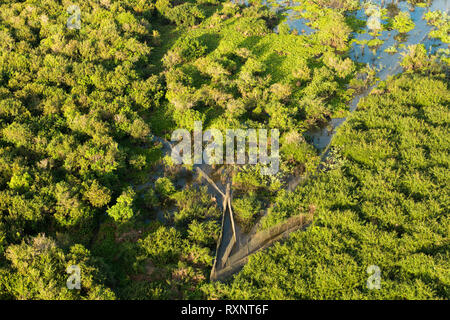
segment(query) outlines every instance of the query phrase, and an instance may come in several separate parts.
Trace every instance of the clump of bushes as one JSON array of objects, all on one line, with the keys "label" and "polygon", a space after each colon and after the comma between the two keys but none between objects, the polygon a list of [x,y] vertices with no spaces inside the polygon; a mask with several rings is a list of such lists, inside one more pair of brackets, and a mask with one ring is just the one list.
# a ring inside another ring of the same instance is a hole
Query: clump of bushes
[{"label": "clump of bushes", "polygon": [[256,220],[260,213],[261,208],[261,204],[257,197],[255,193],[250,193],[242,195],[240,198],[233,198],[232,209],[233,207],[235,218],[239,224],[245,232],[249,232],[253,226]]},{"label": "clump of bushes", "polygon": [[156,7],[160,14],[177,25],[178,26],[192,26],[196,24],[204,18],[205,18],[204,14],[195,3],[187,2],[174,6],[172,6],[169,0],[157,0],[156,3]]},{"label": "clump of bushes", "polygon": [[261,175],[261,169],[260,171],[262,165],[259,163],[256,165],[247,165],[241,166],[237,172],[233,176],[232,185],[234,190],[237,190],[242,193],[250,191],[251,192],[257,192],[265,194],[269,194],[281,188],[281,184],[277,175]]},{"label": "clump of bushes", "polygon": [[[276,204],[263,221],[263,228],[268,228],[294,215],[307,213],[306,219],[314,213],[314,222],[305,230],[291,233],[288,240],[251,256],[247,265],[228,285],[216,286],[211,295],[218,299],[237,298],[258,299],[448,299],[448,223],[441,223],[448,207],[448,156],[449,144],[448,135],[449,104],[448,67],[442,64],[441,68],[420,68],[388,80],[374,93],[365,98],[342,126],[333,140],[338,164],[318,173],[314,179],[309,179],[292,193],[280,192]],[[366,284],[368,278],[367,267],[376,264],[383,273],[381,290],[368,290]]]},{"label": "clump of bushes", "polygon": [[424,19],[427,20],[427,23],[436,27],[434,30],[430,31],[429,36],[433,38],[439,38],[442,42],[446,43],[450,43],[450,16],[445,12],[438,10],[435,11],[430,11],[424,14]]},{"label": "clump of bushes", "polygon": [[194,220],[189,224],[188,231],[188,238],[197,244],[213,248],[216,244],[219,238],[220,230],[220,224],[216,221],[207,221],[199,222],[198,220]]},{"label": "clump of bushes", "polygon": [[130,186],[116,199],[116,204],[107,210],[108,215],[112,217],[115,221],[120,222],[125,222],[130,220],[134,216],[133,203],[136,193]]},{"label": "clump of bushes", "polygon": [[340,51],[344,51],[347,47],[347,45],[351,30],[349,26],[346,24],[344,16],[338,12],[330,11],[328,15],[324,15],[320,17],[315,21],[312,24],[313,27],[319,29],[319,30],[316,34],[318,40],[325,45],[328,45]]},{"label": "clump of bushes", "polygon": [[271,31],[268,29],[265,21],[261,19],[252,17],[244,17],[240,19],[239,19],[236,24],[236,30],[240,32],[245,36],[247,37],[254,36],[262,36],[267,34]]},{"label": "clump of bushes", "polygon": [[302,134],[296,131],[291,131],[283,135],[281,141],[281,147],[280,151],[283,156],[283,160],[286,161],[288,166],[298,168],[300,165],[300,170],[297,170],[296,174],[302,174],[305,170],[308,171],[313,170],[317,163],[318,158],[317,153],[314,147],[306,142]]},{"label": "clump of bushes", "polygon": [[345,78],[354,73],[356,67],[353,61],[349,58],[343,59],[339,56],[331,52],[326,52],[323,56],[323,60],[324,64],[330,68],[334,69],[339,77],[341,78]]},{"label": "clump of bushes", "polygon": [[417,45],[412,45],[408,46],[407,51],[402,53],[403,59],[400,64],[404,69],[409,71],[416,70],[429,66],[431,62],[428,56],[424,44],[419,44]]},{"label": "clump of bushes", "polygon": [[160,177],[162,178],[158,178],[155,182],[155,190],[159,196],[162,201],[167,201],[175,192],[176,191],[174,186],[172,182],[169,178],[165,177]]},{"label": "clump of bushes", "polygon": [[218,219],[221,215],[216,206],[215,200],[209,195],[205,186],[197,188],[198,187],[187,186],[186,188],[173,194],[171,197],[175,202],[178,210],[174,216],[174,222],[178,225],[187,225],[194,220],[211,220]]}]

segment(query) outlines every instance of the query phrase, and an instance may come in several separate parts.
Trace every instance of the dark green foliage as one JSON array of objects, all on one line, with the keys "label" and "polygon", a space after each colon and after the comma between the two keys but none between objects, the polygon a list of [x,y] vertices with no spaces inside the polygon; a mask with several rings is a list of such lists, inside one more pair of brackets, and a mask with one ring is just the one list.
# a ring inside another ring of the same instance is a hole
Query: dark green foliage
[{"label": "dark green foliage", "polygon": [[185,2],[174,6],[172,6],[169,0],[156,0],[156,7],[161,14],[169,20],[179,26],[193,26],[199,21],[204,18],[204,15],[197,5],[189,2]]},{"label": "dark green foliage", "polygon": [[193,220],[189,225],[188,232],[190,239],[199,244],[207,246],[214,247],[219,237],[220,229],[220,225],[216,221],[212,221],[198,222],[197,220]]},{"label": "dark green foliage", "polygon": [[179,51],[182,57],[189,61],[190,60],[198,58],[202,56],[203,56],[206,51],[207,47],[204,45],[202,45],[198,39],[188,38],[182,38],[181,40],[176,43],[175,44],[175,49]]},{"label": "dark green foliage", "polygon": [[175,223],[180,224],[186,224],[196,219],[217,219],[220,217],[220,213],[217,209],[213,200],[210,195],[206,191],[206,186],[199,189],[192,187],[188,187],[183,190],[173,194],[172,199],[174,199],[179,210],[175,215],[174,218]]},{"label": "dark green foliage", "polygon": [[240,226],[247,232],[252,228],[256,219],[260,215],[261,205],[256,196],[257,195],[253,193],[249,193],[251,194],[244,195],[240,198],[233,198],[233,207],[236,221],[238,221]]}]

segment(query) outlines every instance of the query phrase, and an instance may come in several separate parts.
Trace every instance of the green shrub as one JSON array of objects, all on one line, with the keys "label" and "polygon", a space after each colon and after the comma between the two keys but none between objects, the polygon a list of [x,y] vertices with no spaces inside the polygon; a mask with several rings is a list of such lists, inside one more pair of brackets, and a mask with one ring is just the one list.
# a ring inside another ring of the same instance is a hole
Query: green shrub
[{"label": "green shrub", "polygon": [[200,57],[204,55],[206,51],[207,47],[205,45],[201,44],[199,40],[197,39],[187,37],[185,38],[181,38],[180,40],[175,43],[174,48],[178,50],[181,54],[182,57],[189,61]]},{"label": "green shrub", "polygon": [[236,30],[243,34],[243,35],[247,37],[254,36],[262,36],[267,34],[271,32],[270,31],[267,27],[266,23],[264,20],[253,17],[243,17],[236,22]]},{"label": "green shrub", "polygon": [[450,16],[445,12],[438,10],[434,11],[429,11],[424,14],[424,19],[427,20],[427,23],[435,26],[434,30],[430,30],[429,37],[441,39],[440,40],[445,43],[450,43]]},{"label": "green shrub", "polygon": [[317,159],[317,155],[314,147],[307,143],[301,134],[294,131],[290,131],[282,137],[281,146],[280,152],[282,153],[283,157],[288,163],[292,163],[298,165],[303,165],[309,168],[311,164],[315,164]]},{"label": "green shrub", "polygon": [[172,182],[169,178],[165,177],[160,177],[162,178],[158,178],[155,182],[155,190],[162,200],[166,200],[166,199],[170,198],[170,196],[174,194],[176,190]]},{"label": "green shrub", "polygon": [[173,228],[161,226],[157,230],[146,237],[138,241],[142,251],[151,259],[154,264],[163,266],[169,264],[177,263],[183,250],[183,240],[180,233]]},{"label": "green shrub", "polygon": [[281,35],[286,35],[290,34],[290,26],[285,22],[278,24],[278,33]]},{"label": "green shrub", "polygon": [[410,16],[408,12],[401,11],[397,16],[395,16],[392,22],[392,27],[397,30],[401,33],[406,33],[410,31],[415,28],[415,25]]},{"label": "green shrub", "polygon": [[192,3],[187,2],[180,5],[173,7],[166,15],[167,18],[179,26],[192,26],[205,17],[203,13],[196,5]]},{"label": "green shrub", "polygon": [[154,208],[160,205],[157,195],[154,189],[149,188],[145,193],[144,196],[144,201],[147,208]]},{"label": "green shrub", "polygon": [[131,219],[134,215],[133,208],[133,204],[134,198],[136,194],[132,188],[128,186],[128,189],[123,192],[116,200],[116,204],[107,210],[108,215],[112,217],[115,221],[120,222],[125,222]]},{"label": "green shrub", "polygon": [[400,64],[404,68],[407,70],[417,70],[426,67],[430,65],[430,60],[428,56],[425,48],[423,44],[413,45],[408,46],[407,51],[402,53],[403,59]]},{"label": "green shrub", "polygon": [[246,194],[239,198],[234,198],[232,204],[236,221],[237,221],[242,228],[247,232],[249,232],[253,226],[257,217],[260,215],[261,205],[255,194]]},{"label": "green shrub", "polygon": [[201,222],[194,220],[189,224],[188,231],[188,238],[198,244],[203,246],[214,247],[219,238],[220,230],[220,224],[216,221],[207,221]]},{"label": "green shrub", "polygon": [[186,225],[195,219],[199,220],[204,219],[216,219],[220,217],[220,213],[217,209],[215,202],[207,192],[206,187],[195,188],[195,187],[188,186],[183,190],[172,195],[172,199],[175,200],[178,211],[175,213],[174,220],[178,225]]}]

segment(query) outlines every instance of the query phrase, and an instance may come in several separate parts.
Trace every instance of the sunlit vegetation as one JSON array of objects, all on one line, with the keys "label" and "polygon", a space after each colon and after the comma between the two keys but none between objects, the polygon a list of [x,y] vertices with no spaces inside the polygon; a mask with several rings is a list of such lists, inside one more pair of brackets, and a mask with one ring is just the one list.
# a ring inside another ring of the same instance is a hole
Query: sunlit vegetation
[{"label": "sunlit vegetation", "polygon": [[[448,214],[449,134],[450,97],[448,87],[448,69],[444,69],[426,55],[420,69],[381,84],[376,93],[368,96],[340,129],[333,143],[333,153],[323,171],[300,187],[293,193],[281,193],[267,219],[273,222],[299,213],[314,212],[314,223],[307,230],[294,233],[284,244],[279,243],[269,250],[251,256],[249,264],[229,283],[209,285],[208,290],[211,297],[246,299],[448,299],[450,284],[448,238],[450,222]],[[368,275],[366,270],[369,265],[377,265],[381,270],[381,290],[369,290],[366,285]]]},{"label": "sunlit vegetation", "polygon": [[[382,45],[380,32],[395,30],[403,37],[415,27],[409,14],[383,9],[372,14],[381,17],[380,23],[357,20],[353,14],[360,4],[353,0],[306,0],[291,7],[313,31],[309,34],[290,28],[283,11],[276,12],[258,0],[249,1],[248,5],[218,0],[98,0],[80,1],[80,29],[68,27],[70,0],[7,0],[0,3],[0,299],[177,299],[234,298],[448,298],[448,217],[445,213],[448,160],[448,71],[440,64],[449,58],[430,58],[424,45],[409,46],[402,54],[405,76],[381,83],[337,134],[326,170],[317,172],[322,157],[312,144],[306,132],[326,125],[333,118],[346,116],[351,98],[376,82],[376,69],[351,60],[349,52],[354,34],[370,24],[372,38],[359,42],[372,48]],[[222,213],[216,197],[194,177],[193,166],[175,166],[169,155],[163,156],[163,142],[176,128],[193,129],[194,121],[201,120],[204,128],[276,128],[280,130],[280,171],[277,175],[262,176],[259,164],[229,168],[235,221],[244,233],[269,228],[299,213],[315,217],[311,228],[294,234],[287,242],[251,257],[249,265],[229,284],[210,284],[209,277],[221,232]],[[448,14],[436,10],[425,15],[427,22],[435,27],[429,36],[448,42]],[[364,282],[367,264],[378,264],[382,270],[384,291],[366,292]],[[81,291],[66,288],[67,266],[78,265],[82,270]],[[285,191],[291,177],[308,177],[294,192]],[[388,49],[393,54],[401,46]]]},{"label": "sunlit vegetation", "polygon": [[411,18],[409,13],[405,12],[401,11],[403,12],[400,12],[393,18],[391,22],[392,28],[396,30],[400,33],[406,33],[414,29],[414,23]]},{"label": "sunlit vegetation", "polygon": [[445,12],[437,10],[439,11],[431,11],[426,13],[424,17],[427,20],[428,24],[435,26],[436,28],[430,32],[430,36],[436,38],[440,39],[441,41],[446,43],[450,43],[450,16]]}]

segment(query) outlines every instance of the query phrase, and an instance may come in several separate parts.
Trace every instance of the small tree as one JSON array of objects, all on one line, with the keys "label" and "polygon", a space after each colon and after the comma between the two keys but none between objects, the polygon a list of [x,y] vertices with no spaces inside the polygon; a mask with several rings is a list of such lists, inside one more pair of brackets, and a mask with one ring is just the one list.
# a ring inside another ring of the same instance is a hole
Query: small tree
[{"label": "small tree", "polygon": [[157,194],[158,194],[161,201],[164,202],[168,201],[169,199],[175,192],[176,191],[174,186],[170,179],[166,177],[160,177],[162,178],[158,178],[155,182],[155,189]]},{"label": "small tree", "polygon": [[107,210],[108,215],[112,217],[115,221],[120,222],[124,222],[130,220],[134,214],[132,206],[134,198],[136,194],[134,190],[129,186],[117,199],[116,204]]},{"label": "small tree", "polygon": [[94,207],[101,207],[109,203],[109,202],[111,198],[110,191],[106,188],[100,185],[97,180],[94,180],[84,194],[84,195]]},{"label": "small tree", "polygon": [[415,25],[411,18],[409,13],[407,12],[400,12],[394,19],[392,23],[393,28],[399,31],[399,33],[406,33],[414,29]]}]

